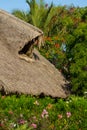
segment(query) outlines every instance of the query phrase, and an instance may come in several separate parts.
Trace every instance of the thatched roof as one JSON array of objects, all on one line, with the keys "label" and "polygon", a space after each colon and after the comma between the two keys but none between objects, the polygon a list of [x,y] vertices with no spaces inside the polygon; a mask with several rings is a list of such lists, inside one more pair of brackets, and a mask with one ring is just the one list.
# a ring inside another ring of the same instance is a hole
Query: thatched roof
[{"label": "thatched roof", "polygon": [[38,37],[43,35],[43,32],[37,28],[11,15],[4,11],[0,10],[0,88],[1,92],[2,90],[7,93],[22,93],[26,94],[39,95],[42,93],[46,94],[44,95],[49,95],[53,97],[60,97],[64,98],[67,96],[65,90],[62,88],[65,87],[65,80],[61,73],[48,61],[42,56],[40,54],[35,48],[34,51],[34,55],[37,57],[35,61],[30,63],[25,60],[20,59],[20,58],[18,53],[21,47],[22,49],[24,45],[28,42],[34,38],[38,36]]}]

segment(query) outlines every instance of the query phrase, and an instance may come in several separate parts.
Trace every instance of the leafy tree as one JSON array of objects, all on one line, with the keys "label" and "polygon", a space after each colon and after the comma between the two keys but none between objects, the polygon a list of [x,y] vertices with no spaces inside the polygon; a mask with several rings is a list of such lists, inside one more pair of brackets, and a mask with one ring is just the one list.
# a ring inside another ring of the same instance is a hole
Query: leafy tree
[{"label": "leafy tree", "polygon": [[[85,23],[79,23],[79,27],[78,25],[77,29],[75,29],[72,36],[69,36],[68,37],[67,54],[68,62],[69,66],[68,67],[70,74],[71,83],[72,87],[72,92],[74,92],[78,94],[83,94],[85,90],[86,92],[87,90],[87,79],[86,81],[87,75],[87,24]],[[70,39],[68,38],[70,37]]]},{"label": "leafy tree", "polygon": [[82,8],[80,9],[81,11],[81,17],[83,22],[87,22],[87,7]]},{"label": "leafy tree", "polygon": [[30,9],[29,16],[30,14],[30,20],[32,24],[38,27],[40,27],[41,18],[44,10],[44,6],[42,4],[42,0],[40,0],[40,2],[41,3],[37,4],[36,0],[26,0],[27,3]]}]

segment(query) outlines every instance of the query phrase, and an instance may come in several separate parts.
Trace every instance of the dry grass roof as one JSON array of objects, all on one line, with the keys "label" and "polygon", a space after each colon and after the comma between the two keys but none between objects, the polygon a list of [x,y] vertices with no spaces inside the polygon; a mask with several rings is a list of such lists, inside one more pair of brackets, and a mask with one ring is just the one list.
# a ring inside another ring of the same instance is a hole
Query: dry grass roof
[{"label": "dry grass roof", "polygon": [[18,51],[29,41],[38,36],[42,36],[43,34],[43,32],[39,29],[23,21],[4,11],[0,10],[0,88],[1,92],[2,90],[7,93],[21,93],[26,94],[39,95],[42,93],[44,93],[44,95],[55,97],[60,97],[64,98],[67,97],[66,91],[62,88],[65,88],[65,83],[66,85],[65,79],[59,71],[48,61],[42,56],[40,54],[35,48],[34,51],[34,55],[38,57],[38,59],[34,62],[29,63],[26,61],[19,58],[19,56]]}]

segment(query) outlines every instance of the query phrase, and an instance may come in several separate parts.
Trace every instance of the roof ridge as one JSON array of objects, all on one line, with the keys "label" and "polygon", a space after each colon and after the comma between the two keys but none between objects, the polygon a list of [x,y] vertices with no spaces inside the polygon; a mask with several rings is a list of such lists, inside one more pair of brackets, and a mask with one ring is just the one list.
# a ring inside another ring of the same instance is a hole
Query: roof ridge
[{"label": "roof ridge", "polygon": [[33,25],[31,25],[31,24],[24,21],[18,18],[12,14],[11,14],[8,12],[1,9],[0,8],[0,13],[5,14],[14,19],[15,20],[16,20],[24,24],[33,28],[34,30],[39,32],[39,34],[40,32],[42,36],[43,35],[43,31],[41,30],[37,27]]}]

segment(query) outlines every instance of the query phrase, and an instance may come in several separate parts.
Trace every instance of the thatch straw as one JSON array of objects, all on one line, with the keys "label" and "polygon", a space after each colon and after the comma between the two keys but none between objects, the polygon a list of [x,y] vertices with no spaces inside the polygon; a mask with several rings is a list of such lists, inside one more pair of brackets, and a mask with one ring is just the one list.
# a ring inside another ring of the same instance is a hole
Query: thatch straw
[{"label": "thatch straw", "polygon": [[65,79],[59,71],[48,61],[42,56],[41,56],[39,52],[35,49],[33,54],[36,59],[32,62],[28,62],[25,56],[25,59],[20,58],[19,54],[18,53],[21,48],[28,42],[34,38],[38,36],[38,37],[43,35],[43,32],[37,28],[27,23],[26,23],[19,19],[4,11],[0,10],[0,88],[1,92],[2,90],[7,93],[22,93],[26,94],[39,95],[42,93],[46,94],[44,95],[49,95],[53,97],[60,97],[65,98],[67,95],[63,87],[65,87],[66,81],[65,83]]}]

